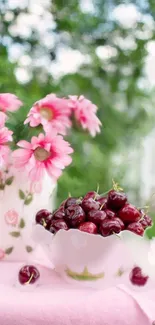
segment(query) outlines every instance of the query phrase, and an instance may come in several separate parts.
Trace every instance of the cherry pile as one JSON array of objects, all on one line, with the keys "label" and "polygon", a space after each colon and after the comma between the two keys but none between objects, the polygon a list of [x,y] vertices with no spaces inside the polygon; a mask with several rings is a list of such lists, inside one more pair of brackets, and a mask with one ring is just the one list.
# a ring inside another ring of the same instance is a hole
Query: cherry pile
[{"label": "cherry pile", "polygon": [[40,210],[36,215],[36,223],[40,224],[52,233],[55,233],[61,229],[67,230],[71,228],[75,228],[88,233],[93,234],[99,234],[105,237],[111,235],[115,233],[117,234],[126,229],[139,235],[142,237],[146,228],[152,226],[152,219],[142,210],[137,208],[129,203],[126,194],[119,189],[115,188],[108,192],[107,196],[100,195],[96,192],[92,191],[87,193],[84,197],[79,199],[74,197],[70,197],[62,203],[58,209],[52,213],[44,209]]}]

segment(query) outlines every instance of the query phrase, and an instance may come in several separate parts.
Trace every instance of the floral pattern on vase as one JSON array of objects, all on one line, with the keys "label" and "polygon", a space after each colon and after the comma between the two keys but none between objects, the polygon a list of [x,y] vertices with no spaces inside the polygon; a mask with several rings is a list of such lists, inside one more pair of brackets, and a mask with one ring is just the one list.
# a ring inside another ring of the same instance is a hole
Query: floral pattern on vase
[{"label": "floral pattern on vase", "polygon": [[31,184],[27,178],[25,172],[19,172],[13,168],[9,168],[9,171],[7,170],[0,174],[0,260],[18,260],[22,261],[30,258],[30,254],[35,254],[35,244],[31,237],[32,227],[34,223],[35,215],[37,211],[44,208],[51,210],[54,204],[54,196],[56,185],[46,173],[42,184],[36,183]]}]

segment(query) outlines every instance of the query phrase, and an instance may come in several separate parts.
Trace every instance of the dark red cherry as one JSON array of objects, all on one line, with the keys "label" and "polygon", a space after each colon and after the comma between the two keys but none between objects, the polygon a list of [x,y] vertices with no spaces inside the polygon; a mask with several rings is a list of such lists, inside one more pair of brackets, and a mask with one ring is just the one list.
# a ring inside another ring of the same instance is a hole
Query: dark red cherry
[{"label": "dark red cherry", "polygon": [[140,267],[134,267],[131,272],[130,275],[130,280],[133,285],[142,286],[144,286],[147,282],[149,278],[149,277],[145,275],[144,276]]},{"label": "dark red cherry", "polygon": [[95,200],[98,200],[99,196],[100,197],[98,193],[94,191],[91,191],[87,193],[84,197],[85,200],[86,198],[86,200],[91,198]]},{"label": "dark red cherry", "polygon": [[88,222],[90,221],[86,222],[85,222],[81,224],[78,228],[80,231],[86,232],[92,234],[96,234],[97,232],[97,228],[96,224],[95,224],[92,222]]},{"label": "dark red cherry", "polygon": [[52,213],[45,209],[43,209],[39,211],[38,212],[36,215],[35,219],[37,224],[43,225],[45,228],[47,224],[51,219],[52,215]]},{"label": "dark red cherry", "polygon": [[67,224],[66,223],[63,219],[58,219],[56,220],[52,220],[51,222],[51,226],[50,224],[49,230],[51,233],[55,233],[62,229],[64,230],[68,230],[69,229]]},{"label": "dark red cherry", "polygon": [[132,205],[130,204],[125,204],[125,205],[120,211],[119,209],[118,216],[118,217],[124,221],[125,222],[134,222],[138,221],[141,217],[141,215],[138,209]]},{"label": "dark red cherry", "polygon": [[63,206],[59,206],[61,207],[55,211],[52,217],[52,220],[56,219],[54,220],[59,219],[63,219],[65,215],[64,207]]},{"label": "dark red cherry", "polygon": [[138,235],[143,236],[144,232],[144,229],[141,223],[139,222],[132,222],[134,223],[130,223],[127,227],[126,229],[132,232],[133,232]]},{"label": "dark red cherry", "polygon": [[66,201],[65,205],[65,209],[66,209],[70,206],[74,205],[78,204],[77,205],[81,203],[81,200],[77,198],[73,197],[69,197]]},{"label": "dark red cherry", "polygon": [[85,213],[84,211],[80,205],[71,205],[73,206],[69,206],[66,210],[65,212],[65,216],[64,218],[67,223],[69,227],[77,228],[81,223],[85,221],[86,215],[85,217]]},{"label": "dark red cherry", "polygon": [[105,210],[107,207],[107,197],[101,197],[98,199],[96,200],[100,203],[101,207],[101,210]]},{"label": "dark red cherry", "polygon": [[100,206],[100,204],[97,200],[96,202],[93,198],[89,198],[87,199],[83,199],[83,200],[81,204],[82,207],[85,212],[88,212],[92,210],[99,210]]},{"label": "dark red cherry", "polygon": [[96,210],[90,210],[92,211],[88,212],[87,217],[88,221],[90,221],[97,225],[98,225],[103,221],[107,218],[105,217],[107,217],[105,212],[104,211]]},{"label": "dark red cherry", "polygon": [[144,229],[144,231],[147,227],[151,227],[153,222],[151,217],[147,215],[146,215],[142,216],[142,217],[139,222],[140,222]]},{"label": "dark red cherry", "polygon": [[107,219],[102,222],[101,222],[99,230],[102,236],[106,237],[107,236],[111,235],[115,233],[119,233],[124,229],[124,225],[122,221],[118,218],[115,218],[110,220],[108,219]]},{"label": "dark red cherry", "polygon": [[39,279],[40,275],[40,274],[38,270],[35,266],[31,265],[26,265],[22,267],[19,272],[18,276],[19,282],[23,285],[36,283],[35,282]]},{"label": "dark red cherry", "polygon": [[112,219],[116,218],[116,213],[115,212],[108,209],[106,209],[104,210],[108,219]]},{"label": "dark red cherry", "polygon": [[107,202],[107,206],[111,209],[115,211],[117,211],[123,207],[127,201],[127,196],[122,192],[118,192],[114,190],[111,190],[108,194]]}]

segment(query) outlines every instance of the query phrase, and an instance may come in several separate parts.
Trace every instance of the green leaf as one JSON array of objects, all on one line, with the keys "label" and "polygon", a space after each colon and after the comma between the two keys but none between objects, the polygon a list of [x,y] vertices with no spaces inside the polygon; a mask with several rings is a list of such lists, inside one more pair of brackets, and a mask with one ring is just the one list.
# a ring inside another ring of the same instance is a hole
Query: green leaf
[{"label": "green leaf", "polygon": [[16,237],[16,238],[20,237],[20,232],[16,231],[12,231],[14,232],[10,232],[10,234],[12,237]]},{"label": "green leaf", "polygon": [[13,246],[8,248],[5,250],[5,252],[8,256],[9,255],[11,254],[14,248]]},{"label": "green leaf", "polygon": [[25,196],[24,192],[20,189],[19,190],[19,196],[21,200],[25,200]]},{"label": "green leaf", "polygon": [[0,186],[0,190],[4,190],[5,186],[6,185],[1,183]]},{"label": "green leaf", "polygon": [[19,224],[19,228],[21,228],[21,229],[25,227],[25,222],[23,218],[22,217]]},{"label": "green leaf", "polygon": [[12,177],[7,178],[5,182],[6,185],[11,185],[14,179],[14,176],[10,176]]},{"label": "green leaf", "polygon": [[34,249],[30,246],[26,246],[26,251],[29,253],[31,253],[33,250]]},{"label": "green leaf", "polygon": [[24,202],[25,205],[28,205],[32,202],[33,198],[32,194],[29,194],[26,198]]}]

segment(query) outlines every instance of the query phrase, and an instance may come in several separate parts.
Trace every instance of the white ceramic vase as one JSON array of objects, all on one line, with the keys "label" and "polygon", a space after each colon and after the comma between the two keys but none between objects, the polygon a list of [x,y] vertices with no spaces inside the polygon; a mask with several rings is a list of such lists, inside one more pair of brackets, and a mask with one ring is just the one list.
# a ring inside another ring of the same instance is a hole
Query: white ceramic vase
[{"label": "white ceramic vase", "polygon": [[32,227],[34,223],[36,212],[44,208],[52,211],[54,207],[56,189],[56,185],[46,173],[42,183],[33,183],[30,187],[30,182],[24,172],[18,172],[10,168],[10,171],[0,172],[0,260],[12,260],[23,261],[30,258],[34,255],[36,251],[35,244],[31,237],[32,231]]}]

